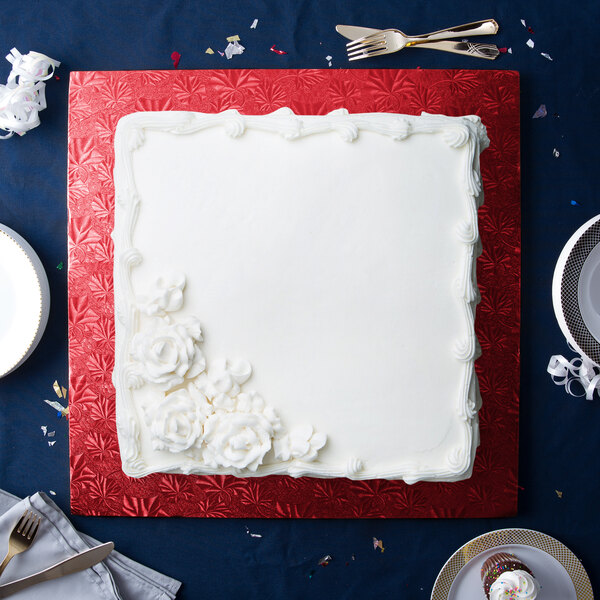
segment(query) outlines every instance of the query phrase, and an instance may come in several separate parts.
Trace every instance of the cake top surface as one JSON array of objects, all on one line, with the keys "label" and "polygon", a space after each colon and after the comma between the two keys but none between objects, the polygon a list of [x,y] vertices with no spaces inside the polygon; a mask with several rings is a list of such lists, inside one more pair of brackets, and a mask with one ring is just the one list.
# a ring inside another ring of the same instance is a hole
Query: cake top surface
[{"label": "cake top surface", "polygon": [[[336,113],[304,117],[282,109],[267,116],[243,116],[234,111],[213,115],[194,113],[138,113],[121,119],[116,134],[115,302],[118,319],[115,376],[119,438],[125,471],[134,476],[161,471],[262,475],[280,473],[332,477],[454,480],[469,476],[477,440],[476,416],[479,400],[473,366],[479,348],[474,335],[474,307],[478,299],[474,267],[478,249],[477,208],[482,198],[477,157],[488,142],[479,118]],[[235,178],[230,177],[230,163],[235,161]]]}]

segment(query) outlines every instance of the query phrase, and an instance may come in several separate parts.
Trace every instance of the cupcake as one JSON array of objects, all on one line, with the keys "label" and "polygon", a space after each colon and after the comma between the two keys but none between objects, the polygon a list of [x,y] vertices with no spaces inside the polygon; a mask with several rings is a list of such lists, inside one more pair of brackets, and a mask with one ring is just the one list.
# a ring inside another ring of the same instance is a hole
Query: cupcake
[{"label": "cupcake", "polygon": [[487,600],[534,600],[538,598],[539,586],[530,569],[514,555],[503,552],[499,552],[488,558],[484,563],[481,570],[481,577]]}]

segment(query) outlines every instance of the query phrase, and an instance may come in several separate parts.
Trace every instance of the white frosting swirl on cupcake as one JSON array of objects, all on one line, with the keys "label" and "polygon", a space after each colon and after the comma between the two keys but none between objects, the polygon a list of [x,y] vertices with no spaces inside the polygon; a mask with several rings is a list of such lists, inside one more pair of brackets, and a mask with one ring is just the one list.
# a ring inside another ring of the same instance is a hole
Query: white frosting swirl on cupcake
[{"label": "white frosting swirl on cupcake", "polygon": [[489,600],[535,600],[538,596],[539,590],[539,586],[533,576],[525,571],[521,570],[503,572],[490,587]]}]

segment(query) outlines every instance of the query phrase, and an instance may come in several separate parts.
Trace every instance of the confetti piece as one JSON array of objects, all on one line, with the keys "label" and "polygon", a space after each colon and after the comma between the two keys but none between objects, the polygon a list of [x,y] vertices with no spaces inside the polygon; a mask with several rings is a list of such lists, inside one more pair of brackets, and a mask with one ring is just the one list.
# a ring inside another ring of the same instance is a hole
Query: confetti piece
[{"label": "confetti piece", "polygon": [[333,560],[331,556],[330,555],[326,555],[320,559],[318,564],[323,567],[328,566],[331,561]]},{"label": "confetti piece", "polygon": [[527,27],[526,22],[524,19],[521,19],[521,24],[524,25],[522,26],[526,28]]},{"label": "confetti piece", "polygon": [[210,47],[206,49],[205,53],[210,54],[214,54],[214,51]]},{"label": "confetti piece", "polygon": [[328,66],[331,67],[332,65],[332,58],[334,58],[330,55],[329,55],[324,58],[328,61]]},{"label": "confetti piece", "polygon": [[242,54],[245,49],[237,40],[229,43],[225,50],[225,55],[228,60],[232,58],[233,55],[238,55]]},{"label": "confetti piece", "polygon": [[61,390],[63,395],[63,398],[66,399],[67,397],[67,391],[65,387],[61,386]]},{"label": "confetti piece", "polygon": [[378,547],[381,551],[383,553],[385,549],[384,548],[382,540],[378,540],[377,538],[373,537],[373,542],[374,550],[377,550]]},{"label": "confetti piece", "polygon": [[44,436],[46,436],[47,432],[47,426],[43,425],[41,427],[42,433],[43,431]]},{"label": "confetti piece", "polygon": [[251,533],[248,527],[246,525],[246,532],[251,536],[249,537],[257,538],[261,538],[263,537],[262,534],[255,533]]},{"label": "confetti piece", "polygon": [[288,53],[286,52],[275,48],[275,43],[270,49],[271,51],[277,53],[275,54],[284,55]]},{"label": "confetti piece", "polygon": [[57,495],[55,491],[53,490],[49,490],[49,492],[52,496],[56,496]]},{"label": "confetti piece", "polygon": [[541,56],[545,58],[550,61],[553,61],[553,59],[548,53],[542,52],[541,51]]},{"label": "confetti piece", "polygon": [[239,35],[235,35],[233,36],[227,37],[226,40],[227,41],[231,43],[238,41],[240,41],[240,39]]},{"label": "confetti piece", "polygon": [[46,399],[43,401],[53,408],[57,411],[57,415],[59,418],[64,416],[66,417],[67,416],[69,412],[69,407],[65,408],[59,403],[55,401],[51,401]]},{"label": "confetti piece", "polygon": [[63,397],[62,394],[61,387],[58,383],[56,379],[53,384],[53,388],[58,398],[62,398]]},{"label": "confetti piece", "polygon": [[52,432],[48,432],[47,436],[50,437],[54,437],[56,432],[54,431],[50,431]]},{"label": "confetti piece", "polygon": [[535,44],[532,39],[528,39],[526,43],[527,46],[531,48],[533,48]]},{"label": "confetti piece", "polygon": [[181,56],[181,54],[175,51],[171,54],[171,58],[173,62],[174,68],[177,69],[178,67]]},{"label": "confetti piece", "polygon": [[513,53],[512,48],[513,47],[509,47],[508,49],[508,53],[511,54]]},{"label": "confetti piece", "polygon": [[558,498],[562,498],[563,496],[563,492],[558,490],[555,490],[555,492]]},{"label": "confetti piece", "polygon": [[61,261],[57,266],[56,268],[59,270],[62,270],[64,265],[63,261]]},{"label": "confetti piece", "polygon": [[316,571],[314,569],[310,571],[309,575],[309,579],[313,579],[312,578]]},{"label": "confetti piece", "polygon": [[224,52],[219,51],[217,52],[222,56],[226,55],[223,53]]},{"label": "confetti piece", "polygon": [[252,29],[256,29],[258,23],[258,19],[255,18],[253,22],[250,27]]},{"label": "confetti piece", "polygon": [[553,155],[556,159],[557,158],[560,156],[560,152],[555,148],[553,150]]},{"label": "confetti piece", "polygon": [[528,32],[533,35],[534,34],[534,30],[530,27],[527,27]]},{"label": "confetti piece", "polygon": [[545,104],[541,104],[540,106],[533,115],[532,118],[534,119],[543,118],[547,116],[547,110]]},{"label": "confetti piece", "polygon": [[573,200],[571,200],[570,203],[572,206],[580,206],[580,205],[577,201]]},{"label": "confetti piece", "polygon": [[503,54],[508,52],[508,48],[504,47],[500,47],[499,46],[498,51]]},{"label": "confetti piece", "polygon": [[48,443],[49,447],[51,447],[57,442],[55,441],[49,441]]}]

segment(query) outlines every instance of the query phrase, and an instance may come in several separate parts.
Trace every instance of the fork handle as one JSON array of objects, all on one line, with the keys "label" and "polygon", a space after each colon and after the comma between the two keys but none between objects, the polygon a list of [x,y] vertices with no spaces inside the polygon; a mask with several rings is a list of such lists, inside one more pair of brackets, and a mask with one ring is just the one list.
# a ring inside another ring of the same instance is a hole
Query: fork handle
[{"label": "fork handle", "polygon": [[431,42],[415,45],[416,47],[433,49],[491,60],[495,59],[500,54],[496,45],[484,43],[460,42],[456,42],[448,40],[443,40],[436,42]]},{"label": "fork handle", "polygon": [[497,22],[493,18],[456,26],[417,36],[410,36],[409,40],[424,40],[422,39],[432,40],[458,38],[470,35],[489,35],[497,33],[499,26]]},{"label": "fork handle", "polygon": [[14,555],[9,551],[0,565],[0,575],[1,575],[10,561],[12,559]]}]

